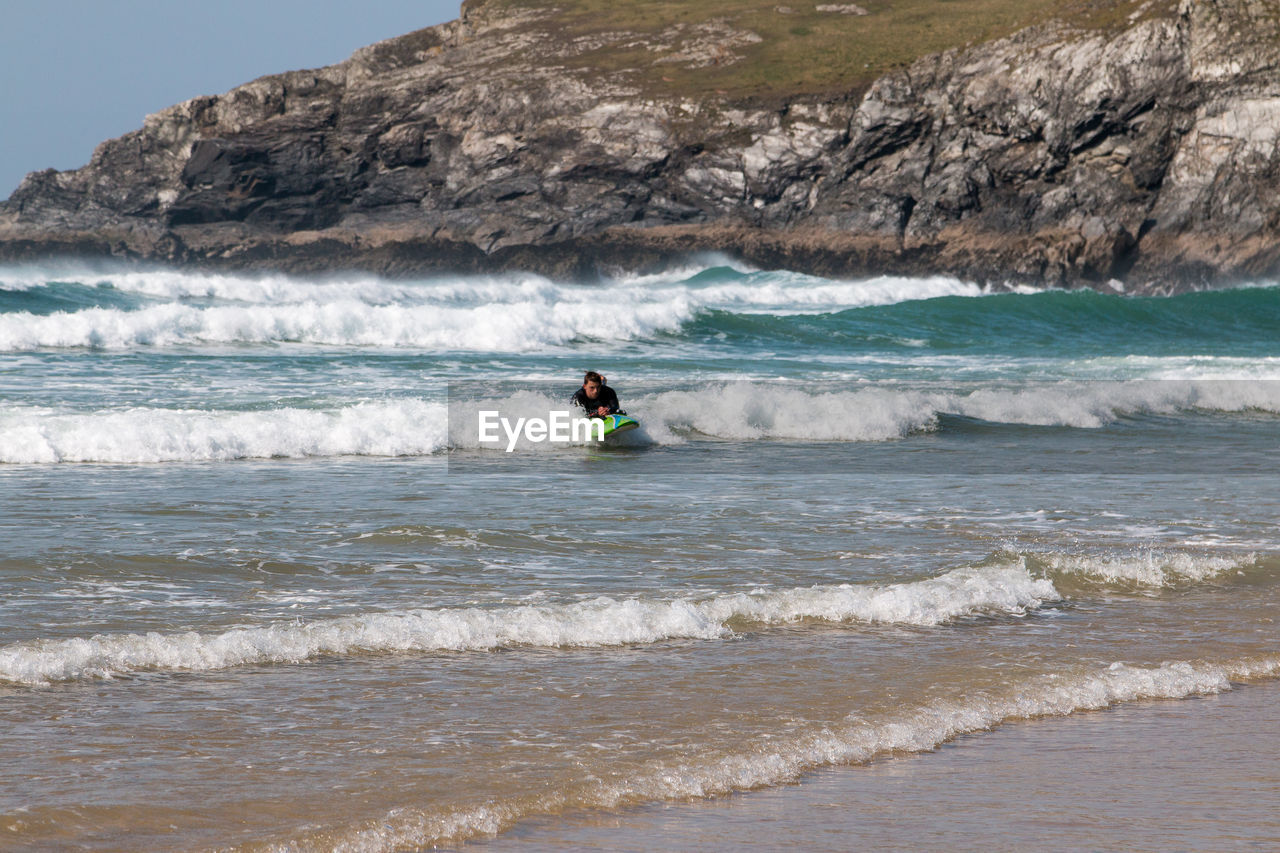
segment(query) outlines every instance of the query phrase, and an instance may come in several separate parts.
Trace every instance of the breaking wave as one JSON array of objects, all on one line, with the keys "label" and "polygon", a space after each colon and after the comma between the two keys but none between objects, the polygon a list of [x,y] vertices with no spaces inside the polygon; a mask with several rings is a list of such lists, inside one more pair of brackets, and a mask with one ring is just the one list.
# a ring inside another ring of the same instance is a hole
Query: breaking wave
[{"label": "breaking wave", "polygon": [[953,415],[992,423],[1083,428],[1099,428],[1128,415],[1174,413],[1193,410],[1225,412],[1255,411],[1280,412],[1280,383],[1169,381],[1135,381],[1121,382],[1060,382],[1010,388],[980,388],[966,392],[937,392],[870,386],[860,390],[817,392],[776,384],[734,383],[695,392],[672,391],[641,398],[633,409],[660,442],[674,431],[693,431],[725,439],[773,438],[848,441],[885,440],[936,428],[941,415]]},{"label": "breaking wave", "polygon": [[1280,321],[1280,287],[1255,287],[1153,298],[1018,288],[1000,293],[957,279],[881,277],[857,281],[830,280],[786,271],[739,271],[722,260],[711,265],[583,285],[560,283],[535,275],[445,276],[405,281],[366,275],[328,276],[311,280],[292,276],[89,269],[66,266],[0,267],[0,352],[52,348],[118,348],[286,343],[365,348],[412,348],[439,351],[528,352],[583,343],[643,341],[666,338],[827,355],[861,352],[919,354],[1040,353],[1068,359],[1107,358],[1119,348],[1156,360],[1152,364],[1124,363],[1109,365],[1123,376],[1161,374],[1170,369],[1161,360],[1185,358],[1188,345],[1200,361],[1173,364],[1174,373],[1276,376],[1275,328]]},{"label": "breaking wave", "polygon": [[1033,553],[1025,556],[1026,564],[1033,573],[1045,575],[1061,584],[1065,580],[1079,584],[1098,584],[1153,589],[1181,587],[1243,573],[1260,564],[1258,553],[1249,553],[1240,555],[1199,553],[1148,549],[1136,552],[1089,555],[1053,553]]},{"label": "breaking wave", "polygon": [[483,651],[516,646],[553,647],[604,647],[682,639],[711,640],[732,637],[732,625],[776,625],[808,619],[837,623],[852,622],[932,626],[975,614],[1021,614],[1059,596],[1050,581],[1032,578],[1023,566],[966,567],[919,581],[879,586],[845,584],[721,595],[702,600],[683,598],[671,600],[597,598],[572,604],[432,609],[367,614],[312,622],[237,628],[218,633],[120,634],[18,643],[0,648],[0,681],[36,685],[52,682],[111,677],[144,670],[208,671],[250,664],[301,662],[319,657],[394,652]]},{"label": "breaking wave", "polygon": [[632,305],[625,311],[596,311],[587,303],[531,301],[467,306],[415,305],[372,305],[356,301],[312,302],[284,305],[223,306],[202,307],[171,303],[130,310],[92,308],[76,312],[36,315],[26,312],[0,314],[0,351],[25,351],[46,348],[93,348],[110,349],[207,344],[264,344],[295,343],[349,347],[400,347],[447,351],[531,351],[564,344],[583,337],[627,340],[675,330],[694,313],[689,304],[656,302]]},{"label": "breaking wave", "polygon": [[[1097,429],[1129,416],[1179,413],[1191,411],[1280,413],[1280,383],[1137,380],[1125,381],[1039,383],[1020,387],[992,387],[961,391],[911,390],[902,386],[870,385],[850,390],[822,390],[822,386],[797,387],[794,383],[734,382],[704,386],[692,391],[665,391],[630,395],[623,401],[629,413],[638,418],[643,428],[623,438],[630,443],[680,444],[698,435],[728,440],[884,441],[939,429],[941,417],[954,416],[996,424]],[[475,447],[478,411],[491,407],[510,417],[544,417],[564,404],[548,396],[527,392],[503,400],[454,404],[451,440],[452,447]],[[530,450],[537,446],[521,440],[515,447]]]},{"label": "breaking wave", "polygon": [[[1280,413],[1280,382],[1142,381],[1046,383],[1012,388],[979,388],[963,392],[917,390],[889,385],[827,391],[784,383],[739,382],[703,387],[696,391],[662,391],[627,395],[623,402],[643,427],[621,437],[624,444],[681,444],[699,437],[738,441],[769,440],[858,442],[891,440],[944,428],[942,418],[953,416],[996,424],[1096,429],[1130,416],[1198,411]],[[0,463],[38,464],[64,462],[139,463],[349,455],[386,456],[423,455],[449,450],[507,446],[505,442],[481,444],[478,412],[492,409],[513,423],[519,418],[549,418],[551,411],[564,410],[566,400],[529,390],[490,401],[456,401],[451,407],[421,399],[358,402],[326,408],[282,408],[250,410],[202,410],[141,407],[80,412],[19,405],[0,411]],[[563,445],[518,438],[516,450],[555,450]]]},{"label": "breaking wave", "polygon": [[[400,283],[371,277],[306,281],[284,276],[243,276],[169,272],[66,274],[50,282],[48,272],[0,270],[0,351],[25,351],[46,348],[121,348],[187,345],[296,343],[351,347],[396,347],[446,351],[529,352],[583,340],[627,341],[674,332],[707,310],[784,315],[830,311],[946,296],[980,296],[984,289],[949,278],[910,279],[887,277],[855,282],[839,282],[788,273],[701,273],[683,281],[624,280],[595,286],[560,284],[535,276],[446,278]],[[136,305],[120,305],[125,297],[135,297]]]},{"label": "breaking wave", "polygon": [[287,303],[359,301],[371,305],[547,302],[592,303],[603,301],[667,301],[674,297],[695,295],[699,304],[726,310],[734,307],[782,313],[870,306],[946,296],[978,296],[988,292],[979,286],[948,277],[911,278],[886,276],[857,281],[838,281],[789,272],[740,271],[727,266],[693,267],[657,275],[633,276],[596,285],[560,284],[533,274],[446,276],[421,280],[391,280],[370,275],[328,276],[313,280],[278,274],[242,275],[169,270],[98,272],[70,267],[47,269],[36,267],[0,269],[0,292],[38,292],[55,299],[59,288],[76,287],[140,296],[160,301],[209,300],[268,305]]},{"label": "breaking wave", "polygon": [[410,400],[393,402],[364,403],[328,410],[287,408],[252,411],[179,410],[142,408],[84,413],[69,413],[31,407],[14,407],[0,411],[0,462],[27,464],[71,462],[142,463],[185,461],[221,461],[250,458],[362,455],[371,456],[430,455],[446,446],[445,405]]}]

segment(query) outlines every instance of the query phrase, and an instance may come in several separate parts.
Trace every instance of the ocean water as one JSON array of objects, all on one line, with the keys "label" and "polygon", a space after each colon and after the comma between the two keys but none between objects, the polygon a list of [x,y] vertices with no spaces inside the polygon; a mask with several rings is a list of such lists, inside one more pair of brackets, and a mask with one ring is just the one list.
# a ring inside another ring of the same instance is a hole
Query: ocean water
[{"label": "ocean water", "polygon": [[[1280,288],[1259,286],[1162,298],[980,287],[948,278],[841,281],[745,269],[711,257],[701,265],[585,286],[520,275],[391,281],[362,275],[304,278],[50,265],[0,268],[0,828],[5,849],[396,850],[520,836],[526,828],[758,789],[786,798],[786,785],[841,767],[875,791],[875,769],[903,755],[926,765],[940,745],[1016,727],[1032,743],[1054,718],[1216,694],[1280,678],[1280,490]],[[473,418],[487,407],[526,417],[562,406],[588,368],[603,371],[641,428],[602,445],[517,442],[511,453],[477,441]],[[760,844],[795,843],[761,829]],[[1203,830],[1184,846],[1214,846]]]}]

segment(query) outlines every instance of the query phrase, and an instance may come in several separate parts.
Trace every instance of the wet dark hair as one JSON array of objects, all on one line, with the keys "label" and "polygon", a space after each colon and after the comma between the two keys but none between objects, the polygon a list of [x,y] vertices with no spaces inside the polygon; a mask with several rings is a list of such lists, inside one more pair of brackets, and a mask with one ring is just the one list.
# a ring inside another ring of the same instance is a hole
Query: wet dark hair
[{"label": "wet dark hair", "polygon": [[603,386],[607,384],[605,377],[596,371],[586,371],[584,378],[584,384],[587,382],[594,382]]}]

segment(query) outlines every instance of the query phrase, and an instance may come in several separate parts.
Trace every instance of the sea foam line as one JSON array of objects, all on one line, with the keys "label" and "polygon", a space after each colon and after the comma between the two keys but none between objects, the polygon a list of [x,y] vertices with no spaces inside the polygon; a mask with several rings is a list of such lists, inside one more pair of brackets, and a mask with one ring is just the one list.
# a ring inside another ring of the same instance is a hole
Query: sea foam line
[{"label": "sea foam line", "polygon": [[681,443],[690,432],[731,440],[885,441],[937,429],[940,416],[956,415],[994,423],[1095,429],[1136,414],[1170,414],[1191,411],[1280,413],[1280,382],[1246,382],[1135,380],[1090,382],[1069,381],[1009,387],[978,387],[966,392],[919,390],[888,385],[829,391],[819,387],[802,388],[782,383],[740,382],[702,388],[697,391],[669,391],[640,395],[627,407],[644,425],[644,436],[658,444]]},{"label": "sea foam line", "polygon": [[[827,390],[822,386],[799,387],[792,383],[746,381],[707,385],[695,391],[678,390],[629,394],[624,401],[629,413],[639,418],[642,428],[623,441],[668,445],[684,443],[694,434],[729,440],[887,441],[937,429],[942,415],[955,415],[1001,424],[1098,429],[1132,414],[1172,414],[1190,411],[1280,413],[1280,382],[1130,380],[1089,382],[1067,381],[1016,386],[976,387],[962,392],[920,389],[884,384],[844,390]],[[480,409],[498,409],[507,417],[547,417],[549,410],[565,407],[563,401],[530,390],[499,401],[456,402],[452,409],[451,448],[479,447],[475,426]],[[535,450],[548,447],[520,440],[516,449]]]},{"label": "sea foam line", "polygon": [[[788,273],[752,273],[738,281],[703,284],[674,281],[659,284],[615,283],[595,286],[560,284],[535,276],[455,278],[408,283],[366,278],[309,282],[279,276],[249,277],[153,272],[86,275],[83,280],[165,302],[129,309],[98,307],[41,314],[26,311],[0,313],[0,351],[26,351],[44,348],[119,348],[242,343],[257,344],[295,343],[368,348],[398,347],[448,351],[523,352],[558,346],[580,339],[637,340],[676,330],[702,312],[713,310],[782,314],[826,312],[945,296],[980,296],[987,292],[977,286],[947,278],[910,279],[886,277],[862,281],[833,281]],[[38,286],[32,279],[0,273],[0,286],[21,290]],[[197,304],[202,300],[237,304]]]},{"label": "sea foam line", "polygon": [[1233,682],[1276,678],[1280,673],[1280,655],[1236,659],[1222,663],[1175,661],[1153,666],[1136,666],[1117,661],[1102,669],[1044,674],[997,693],[986,691],[955,699],[942,699],[872,720],[850,716],[841,724],[816,728],[798,735],[758,742],[739,752],[695,756],[678,763],[657,761],[622,782],[575,783],[563,790],[528,795],[466,808],[435,811],[409,806],[393,810],[379,820],[351,827],[320,830],[273,846],[280,851],[320,850],[371,851],[420,848],[442,842],[497,835],[526,817],[583,809],[613,809],[655,802],[702,798],[794,782],[807,772],[824,767],[859,764],[895,752],[917,753],[932,750],[962,735],[990,730],[1009,722],[1104,709],[1122,703],[1158,699],[1176,699],[1229,691]]},{"label": "sea foam line", "polygon": [[360,403],[330,410],[287,408],[252,411],[215,411],[142,408],[84,413],[71,413],[16,406],[0,412],[0,463],[37,464],[68,462],[145,463],[180,461],[222,461],[245,458],[424,455],[443,450],[447,446],[445,405],[417,400]]},{"label": "sea foam line", "polygon": [[[1087,383],[1069,382],[1018,388],[979,388],[966,394],[880,387],[833,391],[798,388],[784,383],[738,382],[692,392],[674,391],[628,395],[624,402],[643,427],[623,440],[666,445],[681,444],[698,434],[727,440],[886,441],[937,429],[941,415],[958,414],[997,423],[1096,429],[1129,414],[1197,411],[1280,413],[1280,383],[1163,381]],[[325,409],[284,408],[252,411],[174,410],[142,407],[91,412],[71,412],[15,405],[0,411],[0,462],[12,463],[214,461],[249,458],[362,455],[393,456],[430,454],[449,449],[479,449],[478,411],[494,409],[513,421],[519,417],[548,417],[549,411],[566,409],[566,400],[531,390],[497,400],[455,402],[448,412],[443,404],[414,399],[367,402]],[[518,441],[516,450],[558,450],[561,445]]]},{"label": "sea foam line", "polygon": [[677,329],[695,314],[688,301],[649,302],[631,305],[624,311],[600,310],[588,303],[533,301],[462,306],[420,305],[374,305],[353,301],[309,302],[289,305],[215,306],[207,307],[170,303],[131,310],[97,308],[40,315],[22,312],[0,314],[0,351],[16,352],[48,348],[122,349],[141,346],[158,347],[212,344],[270,344],[289,343],[362,348],[410,348],[444,351],[526,352],[564,344],[582,337],[627,341]]},{"label": "sea foam line", "polygon": [[1023,565],[961,568],[921,581],[879,586],[844,584],[722,595],[703,600],[597,599],[569,604],[481,608],[450,608],[367,614],[311,622],[237,628],[218,633],[146,634],[107,634],[81,638],[23,642],[0,648],[0,682],[35,685],[115,676],[140,671],[208,671],[250,664],[302,662],[320,657],[392,652],[483,651],[516,646],[551,647],[604,647],[682,639],[715,640],[733,636],[731,623],[781,624],[804,619],[931,626],[974,614],[1021,614],[1059,596],[1050,581],[1032,578]]},{"label": "sea foam line", "polygon": [[391,280],[369,275],[340,276],[306,279],[280,274],[245,275],[171,270],[129,271],[97,271],[69,266],[0,268],[0,290],[20,291],[56,288],[59,282],[105,288],[158,300],[213,300],[269,305],[358,301],[369,305],[412,304],[450,305],[534,302],[620,305],[685,298],[707,308],[777,311],[781,313],[838,310],[949,296],[983,296],[989,292],[978,285],[943,276],[918,278],[886,276],[857,280],[833,280],[786,271],[746,271],[733,269],[724,260],[715,266],[730,280],[702,283],[692,280],[712,267],[691,266],[651,275],[624,277],[596,285],[558,283],[534,274],[446,276],[417,280]]},{"label": "sea foam line", "polygon": [[[693,432],[733,440],[883,441],[937,428],[941,414],[959,413],[996,423],[1095,428],[1134,412],[1243,411],[1280,412],[1280,383],[1136,381],[1132,382],[1068,383],[1020,389],[982,389],[965,395],[875,387],[852,391],[822,392],[764,383],[732,383],[697,393],[677,391],[636,395],[630,409],[642,422],[639,441],[660,444],[683,444]],[[245,412],[140,408],[79,413],[16,405],[0,413],[0,463],[201,461],[253,458],[348,455],[419,455],[447,449],[478,449],[478,412],[492,408],[508,418],[543,417],[566,402],[538,392],[524,392],[501,400],[458,402],[449,413],[443,405],[415,399],[354,404],[326,410],[286,408]],[[515,447],[525,450],[553,447],[520,440]],[[448,417],[453,420],[447,440],[444,435]]]},{"label": "sea foam line", "polygon": [[1221,578],[1259,564],[1259,555],[1256,551],[1245,554],[1207,554],[1148,549],[1135,552],[1088,555],[1057,553],[1029,553],[1023,558],[1033,566],[1042,566],[1047,576],[1108,585],[1131,585],[1152,589],[1176,587]]}]

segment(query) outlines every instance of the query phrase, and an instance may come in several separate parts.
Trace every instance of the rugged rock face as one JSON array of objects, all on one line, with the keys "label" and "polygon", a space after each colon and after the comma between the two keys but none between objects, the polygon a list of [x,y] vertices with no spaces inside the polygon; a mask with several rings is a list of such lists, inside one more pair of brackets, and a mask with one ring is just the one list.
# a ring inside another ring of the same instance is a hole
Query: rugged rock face
[{"label": "rugged rock face", "polygon": [[[1003,40],[922,59],[859,96],[798,97],[771,105],[647,95],[622,74],[597,75],[574,58],[630,34],[607,33],[596,43],[538,41],[543,12],[466,4],[461,20],[367,47],[337,66],[265,77],[217,97],[199,97],[148,117],[142,129],[102,144],[82,170],[32,173],[0,210],[0,256],[12,259],[69,253],[304,271],[356,266],[387,273],[522,268],[569,276],[649,266],[686,252],[722,250],[751,261],[834,275],[947,272],[979,280],[1108,285],[1133,290],[1171,290],[1280,273],[1280,7],[1264,0],[1184,0],[1167,14],[1148,14],[1155,0],[1135,8],[1129,27],[1109,32],[1040,25]],[[729,61],[754,35],[723,23],[676,33],[661,61],[688,64]]]}]

